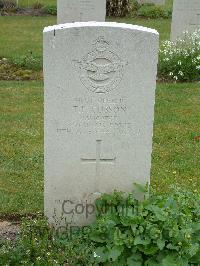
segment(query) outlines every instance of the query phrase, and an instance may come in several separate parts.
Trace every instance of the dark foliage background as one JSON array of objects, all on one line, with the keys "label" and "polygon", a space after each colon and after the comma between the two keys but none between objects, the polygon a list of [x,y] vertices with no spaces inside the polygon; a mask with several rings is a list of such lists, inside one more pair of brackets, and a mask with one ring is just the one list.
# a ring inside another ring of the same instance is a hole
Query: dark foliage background
[{"label": "dark foliage background", "polygon": [[124,16],[128,14],[130,10],[130,0],[107,0],[107,16],[113,16],[120,17]]}]

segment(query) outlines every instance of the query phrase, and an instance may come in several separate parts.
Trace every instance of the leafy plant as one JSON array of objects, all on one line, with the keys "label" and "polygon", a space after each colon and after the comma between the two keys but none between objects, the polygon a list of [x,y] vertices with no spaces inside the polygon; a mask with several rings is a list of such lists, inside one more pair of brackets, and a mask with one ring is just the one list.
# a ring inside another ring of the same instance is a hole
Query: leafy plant
[{"label": "leafy plant", "polygon": [[135,198],[134,193],[126,194],[116,192],[112,195],[105,195],[96,202],[98,209],[104,209],[104,206],[109,206],[104,213],[100,214],[96,222],[92,227],[91,239],[96,247],[93,258],[93,263],[103,263],[103,265],[110,265],[109,263],[116,265],[161,265],[165,266],[174,265],[178,265],[182,266],[189,265],[199,265],[200,261],[200,226],[199,222],[200,214],[199,207],[200,201],[200,197],[189,192],[184,192],[177,188],[169,197],[165,196],[152,196],[141,201]]},{"label": "leafy plant", "polygon": [[138,16],[143,17],[154,19],[159,18],[167,18],[171,17],[172,13],[171,10],[167,10],[163,7],[154,5],[155,4],[143,4],[139,9],[137,13]]},{"label": "leafy plant", "polygon": [[42,11],[44,14],[55,15],[57,14],[57,6],[55,5],[44,5],[46,6],[42,7]]},{"label": "leafy plant", "polygon": [[179,38],[176,42],[167,41],[163,42],[160,50],[159,65],[159,77],[165,80],[182,81],[182,82],[191,81],[196,81],[200,80],[200,30],[197,30],[190,35],[187,31],[183,38]]},{"label": "leafy plant", "polygon": [[30,52],[25,55],[20,57],[14,58],[11,60],[14,64],[27,69],[36,70],[40,70],[42,67],[42,62],[40,57],[36,56],[30,51],[28,51]]}]

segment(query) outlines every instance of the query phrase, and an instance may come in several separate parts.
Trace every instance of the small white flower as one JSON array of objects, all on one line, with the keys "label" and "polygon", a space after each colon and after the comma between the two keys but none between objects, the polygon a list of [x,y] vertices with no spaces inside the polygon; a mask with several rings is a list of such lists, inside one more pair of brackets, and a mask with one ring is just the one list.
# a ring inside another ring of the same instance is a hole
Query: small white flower
[{"label": "small white flower", "polygon": [[184,75],[182,71],[180,71],[177,73],[181,76],[183,76]]},{"label": "small white flower", "polygon": [[101,257],[95,253],[97,252],[94,252],[94,258],[98,257],[99,258]]}]

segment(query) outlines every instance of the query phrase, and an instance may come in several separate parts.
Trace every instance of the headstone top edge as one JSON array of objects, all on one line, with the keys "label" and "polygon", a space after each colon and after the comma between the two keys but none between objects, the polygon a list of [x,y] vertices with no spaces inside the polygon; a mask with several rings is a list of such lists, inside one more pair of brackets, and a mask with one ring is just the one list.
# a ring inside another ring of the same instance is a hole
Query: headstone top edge
[{"label": "headstone top edge", "polygon": [[45,33],[57,30],[68,29],[72,28],[91,27],[108,27],[125,29],[129,29],[134,30],[141,31],[154,34],[159,36],[159,34],[157,30],[141,26],[123,23],[111,22],[96,22],[93,21],[89,22],[82,22],[68,23],[50,26],[44,28],[43,33]]}]

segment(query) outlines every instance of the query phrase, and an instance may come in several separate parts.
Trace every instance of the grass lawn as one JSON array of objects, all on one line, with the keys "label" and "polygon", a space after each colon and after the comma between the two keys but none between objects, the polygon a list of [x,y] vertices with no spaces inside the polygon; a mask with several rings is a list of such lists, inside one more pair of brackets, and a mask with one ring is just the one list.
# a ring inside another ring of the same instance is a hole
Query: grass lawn
[{"label": "grass lawn", "polygon": [[[7,214],[16,213],[20,214],[34,212],[43,210],[43,86],[41,82],[0,82],[0,96],[1,100],[0,111],[0,126],[1,130],[0,145],[0,158],[1,162],[0,173],[0,214]],[[167,191],[171,184],[178,183],[183,187],[187,187],[194,191],[200,189],[200,175],[199,158],[200,142],[194,139],[194,137],[200,135],[199,123],[200,119],[200,84],[159,84],[157,90],[153,154],[152,175],[151,181],[154,188],[162,192]]]},{"label": "grass lawn", "polygon": [[19,7],[32,7],[36,2],[37,4],[37,2],[42,4],[45,5],[56,5],[57,1],[58,0],[18,0],[18,3]]},{"label": "grass lawn", "polygon": [[25,82],[21,83],[15,82],[0,82],[0,97],[1,101],[0,110],[0,159],[1,163],[0,172],[0,213],[12,213],[16,212],[23,213],[30,212],[38,210],[42,210],[43,200],[43,97],[42,84],[37,82]]},{"label": "grass lawn", "polygon": [[24,55],[32,51],[34,55],[42,57],[42,31],[45,26],[52,25],[56,23],[56,17],[51,16],[43,17],[34,17],[26,16],[28,17],[18,16],[10,16],[6,17],[0,17],[0,34],[1,38],[0,45],[0,57],[16,58]]},{"label": "grass lawn", "polygon": [[[50,25],[56,24],[56,17],[52,16],[42,17],[33,17],[13,16],[8,17],[0,17],[0,53],[0,57],[17,58],[24,55],[29,53],[29,51],[32,51],[34,55],[42,57],[42,32],[44,27]],[[169,39],[170,29],[170,19],[143,19],[139,18],[135,19],[131,18],[115,19],[108,18],[109,21],[114,21],[135,24],[157,29],[160,34],[160,39],[162,40]]]}]

